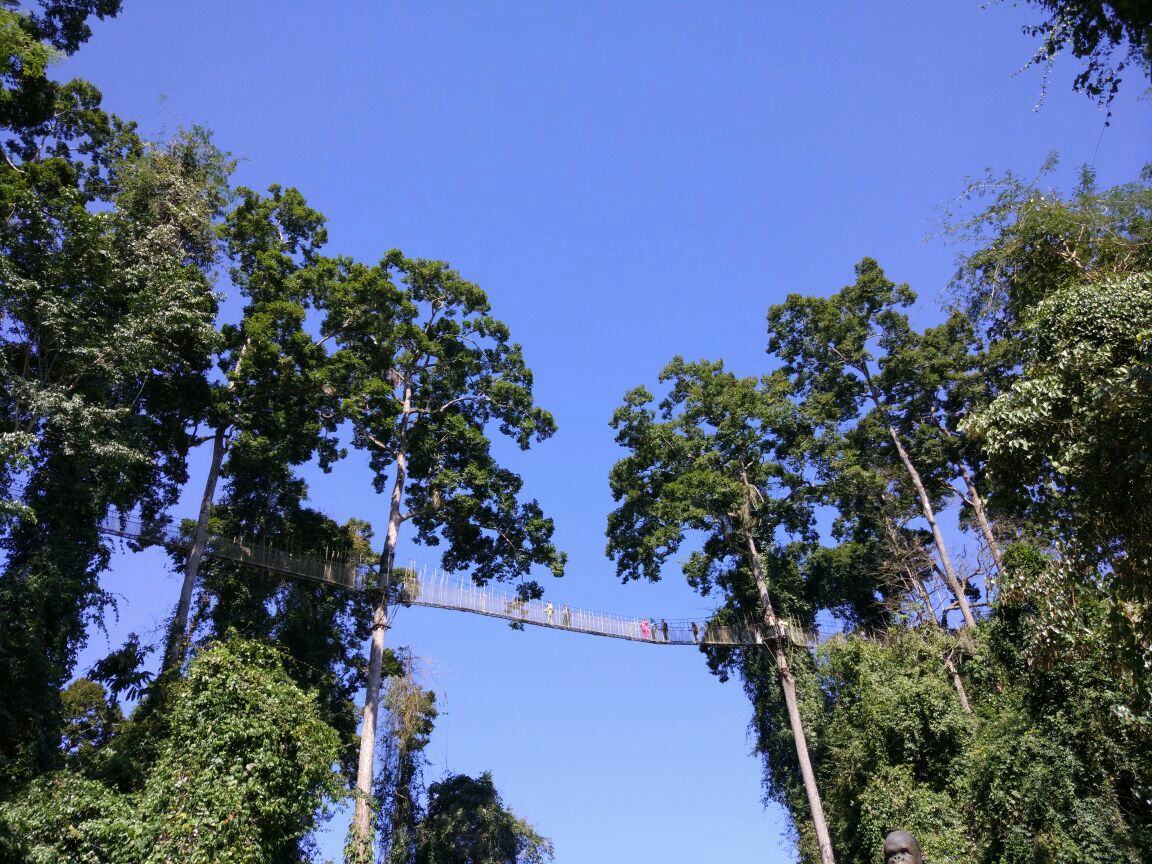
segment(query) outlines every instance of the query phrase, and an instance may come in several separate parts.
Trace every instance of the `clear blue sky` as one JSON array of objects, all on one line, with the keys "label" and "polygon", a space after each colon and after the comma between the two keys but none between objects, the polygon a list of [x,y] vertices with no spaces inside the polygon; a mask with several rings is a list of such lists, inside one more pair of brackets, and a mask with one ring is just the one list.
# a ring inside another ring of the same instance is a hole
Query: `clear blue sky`
[{"label": "clear blue sky", "polygon": [[[851,279],[853,263],[868,254],[921,293],[928,321],[951,272],[955,250],[925,236],[968,177],[988,167],[1034,173],[1052,148],[1062,152],[1065,180],[1076,164],[1094,161],[1103,183],[1132,180],[1151,151],[1148,103],[1139,104],[1136,72],[1109,128],[1091,101],[1070,93],[1073,64],[1058,64],[1044,109],[1032,112],[1042,84],[1034,71],[1013,77],[1035,46],[1019,32],[1029,10],[968,0],[872,3],[664,2],[275,2],[126,0],[121,18],[96,27],[94,39],[58,73],[88,77],[104,90],[108,106],[154,133],[196,123],[215,130],[217,143],[245,159],[236,179],[250,186],[295,185],[330,219],[331,251],[374,261],[387,249],[447,260],[486,289],[536,371],[538,400],[558,417],[558,436],[514,463],[557,522],[557,539],[570,555],[569,576],[545,588],[558,601],[635,615],[686,616],[711,608],[672,572],[663,584],[620,586],[603,554],[609,468],[618,455],[607,422],[626,389],[651,381],[670,356],[723,357],[741,374],[764,370],[765,309],[791,291],[830,293]],[[538,630],[516,633],[497,621],[432,610],[403,610],[388,639],[411,646],[445,710],[429,752],[429,774],[491,770],[508,804],[556,841],[558,864],[596,861],[746,864],[792,860],[781,814],[760,804],[759,767],[746,732],[751,710],[737,682],[718,684],[698,653]],[[123,597],[111,644],[133,629],[152,635],[177,598],[178,584],[160,555],[119,556],[105,583]],[[340,519],[358,515],[382,525],[385,506],[354,459],[311,480],[312,503]],[[203,474],[201,458],[179,515],[191,515]],[[344,825],[337,821],[322,847],[338,856]],[[95,635],[80,669],[107,649],[104,635]]]}]

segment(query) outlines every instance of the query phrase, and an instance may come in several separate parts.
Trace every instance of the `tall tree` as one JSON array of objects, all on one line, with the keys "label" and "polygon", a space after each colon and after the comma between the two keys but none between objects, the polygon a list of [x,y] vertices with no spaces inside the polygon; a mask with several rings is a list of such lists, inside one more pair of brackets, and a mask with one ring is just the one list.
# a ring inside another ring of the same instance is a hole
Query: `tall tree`
[{"label": "tall tree", "polygon": [[1073,287],[1054,293],[1034,309],[1024,330],[1029,345],[1022,373],[1014,385],[969,421],[968,428],[980,438],[989,455],[991,475],[1006,493],[1000,498],[1062,548],[1069,578],[1088,578],[1106,588],[1132,642],[1130,664],[1142,680],[1152,657],[1152,597],[1148,577],[1152,553],[1152,274]]},{"label": "tall tree", "polygon": [[890,447],[905,472],[923,517],[932,534],[942,575],[967,626],[973,627],[976,621],[969,605],[967,587],[956,571],[935,512],[946,480],[939,472],[940,462],[916,465],[909,451],[909,442],[901,430],[899,388],[905,383],[896,366],[886,366],[883,361],[889,347],[907,341],[910,328],[907,316],[900,311],[916,299],[909,286],[892,283],[874,260],[866,258],[856,265],[856,282],[828,298],[794,295],[769,310],[769,351],[779,358],[813,424],[836,437],[850,424],[856,434],[871,438],[872,447]]},{"label": "tall tree", "polygon": [[199,130],[183,134],[167,146],[148,147],[98,108],[98,95],[84,84],[63,88],[57,115],[7,143],[10,164],[3,187],[11,217],[3,228],[0,274],[3,327],[2,372],[5,451],[21,453],[19,474],[5,464],[0,481],[10,493],[23,482],[25,515],[2,540],[7,557],[0,581],[0,692],[3,759],[38,765],[51,758],[58,730],[58,694],[84,636],[84,616],[97,613],[103,599],[97,580],[109,553],[97,530],[110,508],[154,518],[173,501],[186,477],[185,458],[192,441],[190,422],[203,395],[216,303],[207,273],[216,253],[212,224],[223,203],[228,161]]},{"label": "tall tree", "polygon": [[[1054,553],[1069,580],[1092,583],[1108,594],[1119,629],[1114,633],[1129,645],[1128,669],[1144,682],[1152,644],[1148,610],[1152,601],[1146,589],[1149,483],[1146,438],[1149,369],[1148,276],[1152,268],[1152,175],[1147,168],[1138,182],[1098,189],[1093,172],[1085,168],[1070,195],[1007,175],[980,183],[979,210],[954,224],[954,232],[967,246],[952,288],[956,303],[966,309],[1008,369],[992,400],[976,407],[963,426],[987,457],[992,509],[1024,523],[1034,541]],[[1044,584],[1036,584],[1037,597],[1051,594]]]},{"label": "tall tree", "polygon": [[880,376],[892,410],[888,413],[909,450],[914,465],[936,466],[949,490],[955,493],[966,508],[963,513],[969,524],[974,524],[997,573],[1002,570],[1000,545],[981,491],[984,456],[962,428],[967,417],[990,401],[1005,386],[1009,376],[998,347],[986,347],[977,338],[972,321],[960,311],[953,311],[942,324],[918,332],[911,327],[894,329],[885,335]]},{"label": "tall tree", "polygon": [[[608,516],[608,551],[623,579],[660,580],[662,565],[681,547],[688,532],[701,532],[704,538],[683,569],[695,587],[706,592],[716,581],[730,594],[755,586],[766,638],[781,689],[822,862],[832,864],[834,856],[807,744],[793,673],[789,665],[787,625],[775,606],[764,559],[787,560],[781,535],[808,536],[810,515],[802,497],[789,493],[803,482],[775,457],[782,444],[795,434],[795,417],[782,378],[742,379],[724,371],[722,362],[689,364],[676,357],[660,375],[660,381],[669,383],[669,393],[654,411],[652,395],[642,387],[629,392],[612,419],[618,443],[630,452],[613,467],[610,477],[613,496],[621,505]],[[794,610],[785,608],[779,611],[784,617]]]},{"label": "tall tree", "polygon": [[[305,327],[306,315],[327,286],[315,253],[326,240],[323,216],[309,207],[298,190],[271,186],[266,197],[244,188],[238,190],[239,204],[228,214],[221,231],[232,266],[229,271],[232,283],[246,302],[239,323],[222,326],[216,359],[222,378],[213,384],[206,414],[211,454],[197,520],[184,566],[182,585],[163,664],[169,669],[182,663],[188,634],[189,612],[204,552],[218,480],[226,470],[225,458],[231,447],[243,451],[240,462],[257,462],[277,476],[319,454],[322,467],[327,467],[338,454],[329,434],[334,426],[334,403],[326,394],[323,373],[328,354]],[[248,523],[259,523],[259,513],[249,513]],[[271,476],[264,488],[278,488]]]},{"label": "tall tree", "polygon": [[[354,446],[367,451],[376,490],[382,493],[392,472],[384,546],[376,579],[377,599],[373,617],[353,827],[353,853],[366,859],[371,851],[370,797],[372,793],[389,584],[401,526],[411,520],[417,542],[427,545],[447,544],[442,560],[448,570],[472,568],[473,579],[481,584],[493,579],[522,579],[538,564],[561,576],[565,558],[551,543],[553,525],[535,501],[520,503],[521,478],[499,465],[491,452],[490,430],[497,429],[523,449],[554,434],[553,418],[533,402],[531,373],[524,362],[520,346],[510,342],[508,326],[491,316],[485,292],[440,262],[406,258],[394,250],[373,268],[341,260],[341,277],[326,313],[325,332],[340,346],[333,358],[336,391],[342,395],[342,413],[352,424]],[[521,583],[523,596],[540,596],[538,584]]]}]

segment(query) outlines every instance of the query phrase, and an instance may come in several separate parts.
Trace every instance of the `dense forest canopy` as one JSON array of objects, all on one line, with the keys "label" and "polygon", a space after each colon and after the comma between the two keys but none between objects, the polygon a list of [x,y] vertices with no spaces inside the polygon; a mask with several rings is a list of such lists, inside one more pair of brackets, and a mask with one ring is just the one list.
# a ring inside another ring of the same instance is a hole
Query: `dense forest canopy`
[{"label": "dense forest canopy", "polygon": [[[707,649],[714,671],[740,675],[757,710],[754,725],[768,793],[794,813],[805,858],[822,858],[821,817],[810,823],[813,783],[820,785],[833,845],[843,860],[878,860],[878,838],[897,825],[914,830],[931,860],[1008,862],[1142,860],[1151,847],[1149,708],[1152,634],[1148,629],[1149,440],[1152,411],[1152,199],[1147,179],[1115,189],[1097,189],[1088,171],[1069,197],[1010,177],[984,186],[984,206],[956,229],[977,241],[961,262],[952,290],[953,311],[943,324],[917,333],[904,311],[916,298],[910,287],[891,282],[873,259],[856,264],[856,281],[828,297],[794,295],[768,312],[768,348],[779,368],[761,379],[738,379],[717,363],[672,362],[660,377],[669,392],[654,411],[643,387],[630,393],[615,419],[619,442],[631,453],[612,470],[613,491],[621,505],[609,518],[609,548],[623,577],[659,578],[659,565],[685,542],[684,526],[701,537],[682,569],[691,586],[704,593],[718,591],[731,609],[756,605],[756,568],[769,572],[765,618],[782,613],[811,625],[821,611],[841,619],[845,631],[813,657],[780,644],[799,682],[787,681],[760,650]],[[792,752],[790,689],[799,690],[811,752]],[[762,550],[740,544],[741,523],[754,513]],[[952,508],[964,533],[947,539],[937,517]],[[955,562],[965,545],[980,552],[968,569]],[[831,513],[831,536],[820,537],[817,516]]]},{"label": "dense forest canopy", "polygon": [[[300,861],[317,859],[315,832],[340,807],[353,811],[344,860],[396,864],[534,864],[554,858],[553,843],[505,805],[490,772],[425,780],[426,752],[442,709],[409,651],[386,643],[399,538],[439,548],[441,564],[482,584],[511,581],[521,602],[543,596],[536,574],[566,570],[551,515],[526,493],[520,454],[557,433],[555,418],[536,402],[533,371],[486,291],[446,263],[385,249],[375,264],[327,251],[329,222],[294,186],[255,189],[234,182],[237,160],[197,126],[155,141],[104,108],[95,85],[51,78],[49,64],[82,48],[94,22],[119,14],[115,0],[2,0],[0,11],[3,234],[0,245],[0,859],[31,862]],[[1070,191],[1006,173],[972,183],[948,229],[962,250],[940,314],[924,325],[916,290],[871,257],[843,264],[846,280],[769,305],[761,375],[738,376],[720,360],[672,358],[651,387],[630,389],[611,421],[621,456],[609,473],[608,552],[622,581],[661,581],[678,565],[691,589],[716,601],[714,622],[758,621],[764,644],[700,647],[711,673],[743,682],[767,799],[787,809],[802,862],[881,862],[886,832],[912,830],[932,863],[1145,862],[1152,844],[1152,165],[1133,182],[1105,188],[1088,166]],[[85,671],[76,662],[90,630],[116,615],[106,578],[114,547],[102,525],[133,519],[154,530],[169,527],[195,452],[209,454],[196,517],[176,526],[183,542],[168,550],[180,583],[162,639],[133,635]],[[1126,67],[1148,63],[1151,19],[1141,3],[1032,3],[1046,14],[1038,63],[1067,47],[1087,64],[1072,86],[1111,103]],[[375,560],[365,591],[341,591],[208,554],[210,536],[255,537],[278,548]],[[367,513],[340,522],[311,503],[305,471],[326,471],[352,459],[380,498],[377,539]],[[787,637],[791,627],[835,632],[815,650]]]}]

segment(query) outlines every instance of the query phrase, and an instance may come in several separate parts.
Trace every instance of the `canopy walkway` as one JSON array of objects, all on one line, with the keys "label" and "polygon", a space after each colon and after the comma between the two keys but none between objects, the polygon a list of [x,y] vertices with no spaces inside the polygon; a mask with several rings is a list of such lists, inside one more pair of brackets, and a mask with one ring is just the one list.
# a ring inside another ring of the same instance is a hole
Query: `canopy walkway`
[{"label": "canopy walkway", "polygon": [[[441,570],[413,564],[393,571],[387,590],[390,601],[407,606],[421,606],[469,612],[507,620],[516,623],[660,645],[722,645],[737,646],[765,644],[765,629],[750,622],[716,622],[710,619],[639,618],[587,610],[545,599],[523,600],[505,587],[481,586],[451,576]],[[334,554],[321,556],[285,550],[240,538],[208,537],[205,554],[223,560],[234,561],[294,578],[355,591],[378,591],[376,567],[379,559]],[[111,517],[102,522],[102,533],[123,538],[138,546],[160,545],[173,550],[188,546],[188,538],[172,527],[155,528],[131,519]],[[818,636],[787,621],[777,620],[781,635],[793,644],[805,648],[815,646]]]}]

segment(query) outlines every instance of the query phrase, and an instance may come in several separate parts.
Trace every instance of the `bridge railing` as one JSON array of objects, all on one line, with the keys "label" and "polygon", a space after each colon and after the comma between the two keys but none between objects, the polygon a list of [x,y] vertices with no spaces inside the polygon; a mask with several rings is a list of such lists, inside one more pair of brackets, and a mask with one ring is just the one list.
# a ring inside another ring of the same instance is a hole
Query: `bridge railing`
[{"label": "bridge railing", "polygon": [[[657,644],[757,645],[766,642],[764,629],[751,622],[718,623],[708,619],[670,619],[638,618],[578,608],[546,599],[523,600],[514,593],[492,585],[482,586],[412,563],[408,568],[394,571],[390,594],[398,603],[469,611],[521,623]],[[206,554],[287,575],[358,592],[375,586],[375,559],[351,558],[338,554],[320,556],[281,549],[243,538],[208,537]],[[147,525],[136,519],[107,518],[101,530],[142,545],[182,546],[189,539],[175,527]],[[790,622],[780,621],[778,625],[785,639],[800,647],[814,647],[818,636]]]},{"label": "bridge railing", "polygon": [[[523,600],[514,593],[455,579],[439,571],[422,569],[414,563],[399,574],[397,599],[402,603],[464,610],[522,623],[658,644],[680,644],[745,645],[764,644],[763,629],[748,622],[721,624],[705,619],[660,619],[631,617],[583,609],[556,603],[547,598]],[[800,628],[781,621],[786,639],[807,648],[811,638]]]}]

